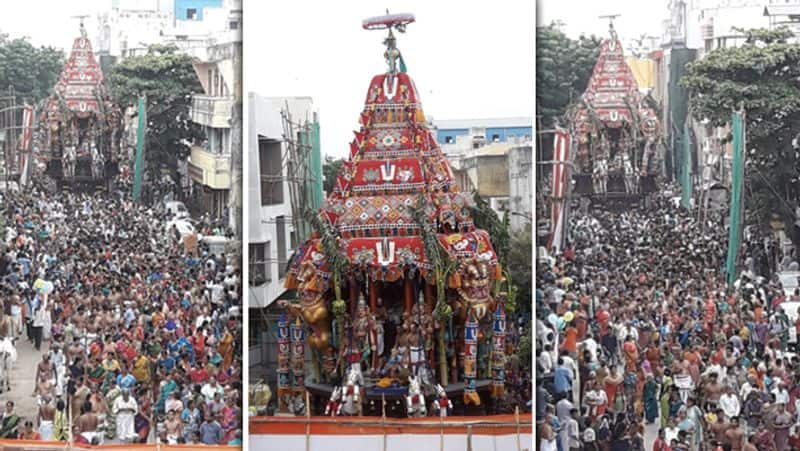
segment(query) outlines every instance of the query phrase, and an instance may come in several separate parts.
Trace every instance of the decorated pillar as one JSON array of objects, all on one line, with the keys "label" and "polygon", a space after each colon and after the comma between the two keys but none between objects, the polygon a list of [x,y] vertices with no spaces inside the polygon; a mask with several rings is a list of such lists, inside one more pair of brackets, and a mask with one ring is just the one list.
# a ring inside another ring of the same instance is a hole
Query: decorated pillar
[{"label": "decorated pillar", "polygon": [[290,370],[290,337],[288,319],[287,314],[283,314],[279,317],[277,330],[278,358],[278,378],[277,382],[278,408],[279,412],[285,413],[289,413],[289,407],[285,402],[285,396],[291,393]]},{"label": "decorated pillar", "polygon": [[499,302],[495,311],[493,320],[492,353],[491,365],[492,373],[492,395],[495,397],[500,397],[504,394],[505,374],[505,353],[506,319],[504,304]]},{"label": "decorated pillar", "polygon": [[300,394],[305,391],[304,384],[305,369],[304,368],[304,361],[305,341],[303,324],[298,316],[290,327],[291,339],[291,364],[293,376],[293,390],[296,394]]},{"label": "decorated pillar", "polygon": [[467,405],[480,405],[480,398],[476,391],[477,356],[478,354],[478,343],[479,323],[470,311],[465,325],[464,350],[464,403]]}]

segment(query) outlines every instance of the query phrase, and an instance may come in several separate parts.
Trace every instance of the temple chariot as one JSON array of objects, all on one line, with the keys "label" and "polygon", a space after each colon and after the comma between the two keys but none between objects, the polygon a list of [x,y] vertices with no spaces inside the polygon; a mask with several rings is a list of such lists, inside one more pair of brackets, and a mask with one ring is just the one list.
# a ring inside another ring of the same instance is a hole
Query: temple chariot
[{"label": "temple chariot", "polygon": [[50,97],[44,100],[39,119],[39,132],[40,148],[46,163],[46,173],[63,188],[93,187],[106,186],[118,171],[122,125],[121,110],[112,102],[104,82],[103,73],[96,59],[82,23],[81,35],[75,39],[69,56]]},{"label": "temple chariot", "polygon": [[460,192],[448,163],[426,121],[418,90],[407,72],[394,32],[402,32],[415,18],[409,14],[394,14],[364,20],[363,28],[387,30],[385,57],[388,69],[370,80],[359,121],[360,127],[349,147],[349,158],[338,175],[333,192],[319,210],[308,215],[315,231],[293,256],[286,285],[297,293],[296,300],[282,301],[285,311],[278,324],[278,411],[289,412],[307,397],[312,415],[353,415],[424,416],[432,411],[462,415],[491,415],[494,399],[504,396],[506,357],[506,308],[509,290],[489,232],[476,228],[472,217],[473,195]]},{"label": "temple chariot", "polygon": [[655,191],[663,157],[662,132],[657,113],[647,98],[640,93],[636,79],[624,58],[622,45],[612,25],[610,27],[610,36],[602,41],[599,56],[585,92],[567,115],[570,129],[575,140],[572,156],[574,188],[573,195],[601,202],[611,199],[636,199],[647,193]]}]

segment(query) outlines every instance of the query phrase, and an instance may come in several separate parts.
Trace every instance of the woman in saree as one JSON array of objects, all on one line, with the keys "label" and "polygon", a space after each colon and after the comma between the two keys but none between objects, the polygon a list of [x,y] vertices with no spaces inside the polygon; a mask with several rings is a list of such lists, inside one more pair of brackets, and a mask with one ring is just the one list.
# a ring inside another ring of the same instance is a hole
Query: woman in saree
[{"label": "woman in saree", "polygon": [[228,397],[226,404],[221,410],[222,418],[222,425],[225,435],[224,443],[228,443],[235,438],[238,427],[239,410],[236,404],[237,400],[233,397]]},{"label": "woman in saree", "polygon": [[108,439],[114,439],[116,436],[116,414],[113,409],[114,403],[118,397],[122,395],[122,391],[113,379],[110,383],[110,389],[105,395],[108,407],[106,419],[106,427],[105,434]]},{"label": "woman in saree", "polygon": [[0,438],[7,439],[18,439],[18,428],[20,419],[13,410],[15,405],[13,401],[6,401],[6,409],[0,422]]},{"label": "woman in saree", "polygon": [[56,404],[56,410],[54,414],[53,441],[66,441],[68,438],[68,424],[69,422],[66,413],[66,404],[63,400],[59,400]]},{"label": "woman in saree", "polygon": [[171,375],[167,375],[165,380],[161,382],[160,391],[160,395],[156,405],[156,411],[159,413],[164,413],[166,400],[169,394],[178,389],[178,385],[173,379]]},{"label": "woman in saree", "polygon": [[645,418],[648,425],[654,422],[658,416],[658,400],[657,402],[658,385],[652,375],[648,375],[644,387],[644,400]]},{"label": "woman in saree", "polygon": [[132,372],[138,383],[149,384],[151,379],[151,374],[150,361],[145,354],[141,354],[135,359]]},{"label": "woman in saree", "polygon": [[225,326],[222,337],[219,342],[218,347],[218,351],[223,358],[222,367],[227,369],[231,364],[233,359],[234,353],[234,337],[230,332],[227,326]]},{"label": "woman in saree", "polygon": [[696,451],[700,449],[704,439],[703,428],[703,414],[701,409],[697,406],[693,397],[689,397],[687,404],[686,418],[692,422],[694,431],[691,442],[692,450]]}]

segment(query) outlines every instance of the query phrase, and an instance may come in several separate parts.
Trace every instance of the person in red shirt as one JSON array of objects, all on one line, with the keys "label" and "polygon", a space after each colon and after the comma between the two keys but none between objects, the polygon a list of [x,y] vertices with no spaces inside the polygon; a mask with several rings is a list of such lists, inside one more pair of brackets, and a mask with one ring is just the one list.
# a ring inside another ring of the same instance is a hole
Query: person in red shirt
[{"label": "person in red shirt", "polygon": [[190,380],[195,384],[201,384],[206,382],[209,378],[209,374],[204,364],[202,364],[198,367],[192,367],[189,373]]},{"label": "person in red shirt", "polygon": [[570,325],[565,329],[564,334],[564,339],[561,346],[561,349],[567,351],[573,358],[577,357],[577,330],[574,326]]},{"label": "person in red shirt", "polygon": [[652,451],[671,451],[670,444],[666,441],[665,434],[665,430],[661,427],[658,432],[658,436],[654,442]]},{"label": "person in red shirt", "polygon": [[608,330],[610,317],[610,313],[604,308],[597,312],[596,318],[599,324],[600,332],[600,336],[601,338],[607,334]]}]

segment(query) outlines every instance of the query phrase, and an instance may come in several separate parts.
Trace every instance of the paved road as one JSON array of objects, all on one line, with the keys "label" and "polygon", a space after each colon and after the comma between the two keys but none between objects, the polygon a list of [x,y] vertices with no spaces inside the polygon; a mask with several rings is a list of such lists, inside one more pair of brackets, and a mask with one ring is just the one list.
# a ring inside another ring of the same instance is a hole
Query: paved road
[{"label": "paved road", "polygon": [[16,345],[18,357],[17,361],[12,370],[10,376],[11,390],[0,395],[0,399],[4,408],[6,400],[11,400],[15,402],[17,415],[22,418],[21,423],[29,419],[35,422],[38,410],[35,397],[30,395],[33,393],[35,385],[35,367],[41,360],[42,353],[48,348],[44,342],[42,345],[42,351],[36,351],[33,346],[23,335],[17,340]]}]

